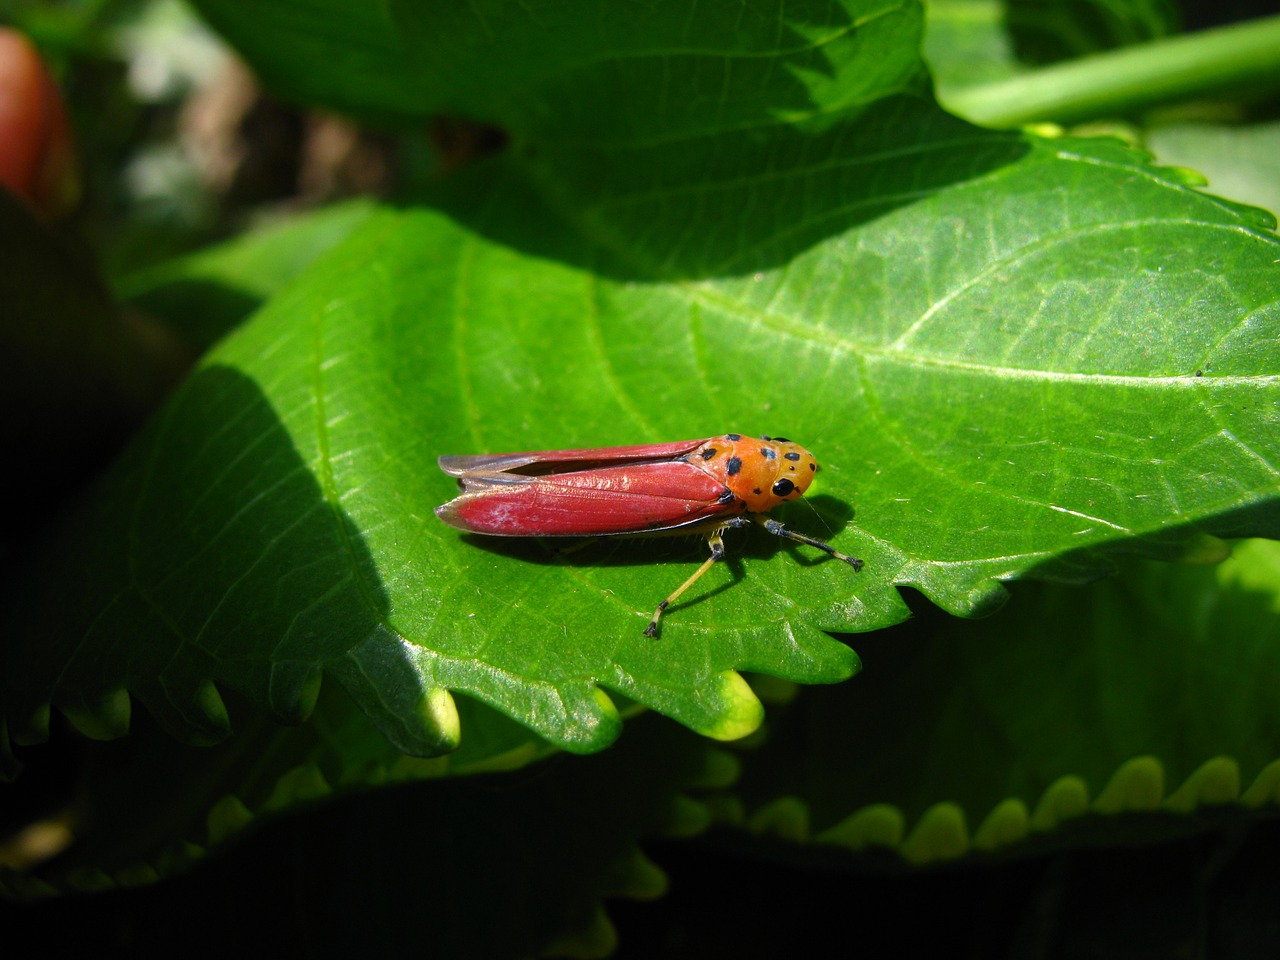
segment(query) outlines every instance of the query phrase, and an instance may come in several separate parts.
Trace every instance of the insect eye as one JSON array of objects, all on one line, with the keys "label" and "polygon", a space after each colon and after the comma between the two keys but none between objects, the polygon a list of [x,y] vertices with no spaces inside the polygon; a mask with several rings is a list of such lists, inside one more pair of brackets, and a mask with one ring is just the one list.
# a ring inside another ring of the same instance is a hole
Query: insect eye
[{"label": "insect eye", "polygon": [[783,498],[791,494],[795,490],[795,485],[789,478],[783,478],[778,480],[772,485],[771,492],[779,498]]}]

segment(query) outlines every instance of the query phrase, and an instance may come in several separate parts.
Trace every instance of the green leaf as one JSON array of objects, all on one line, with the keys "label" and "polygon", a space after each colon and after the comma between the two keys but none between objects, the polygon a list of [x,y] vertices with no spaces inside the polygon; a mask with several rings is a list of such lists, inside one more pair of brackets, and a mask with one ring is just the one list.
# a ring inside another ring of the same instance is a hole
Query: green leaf
[{"label": "green leaf", "polygon": [[[1205,826],[1193,815],[1207,807],[1239,804],[1238,811],[1275,805],[1276,762],[1274,677],[1280,665],[1280,543],[1247,540],[1218,567],[1129,561],[1119,575],[1082,591],[1058,585],[1021,585],[1004,616],[981,624],[923,616],[909,636],[898,632],[864,643],[867,673],[843,688],[813,691],[776,722],[769,745],[747,756],[741,785],[747,805],[767,815],[782,798],[812,819],[813,834],[844,846],[897,846],[911,860],[939,859],[955,835],[937,824],[950,824],[965,835],[957,852],[970,851],[966,825],[974,829],[973,844],[990,849],[1054,833],[1087,814],[1113,818],[1089,824],[1093,839],[1116,842],[1180,834]],[[1115,820],[1114,813],[1159,812],[1163,819]],[[1058,842],[1077,842],[1067,830]],[[882,828],[896,817],[897,831]]]},{"label": "green leaf", "polygon": [[300,218],[269,223],[230,242],[133,273],[117,282],[117,293],[135,307],[166,320],[187,345],[202,353],[313,263],[317,256],[332,248],[377,209],[365,201],[351,201]]},{"label": "green leaf", "polygon": [[[74,841],[57,859],[0,877],[0,889],[19,897],[38,896],[52,888],[66,893],[78,888],[78,877],[88,872],[119,879],[133,870],[152,869],[162,876],[190,866],[212,849],[239,837],[247,829],[323,797],[348,795],[370,787],[424,780],[438,780],[516,769],[553,752],[548,743],[496,713],[471,703],[467,716],[468,736],[464,746],[446,757],[427,759],[406,756],[387,741],[336,684],[325,685],[308,723],[286,728],[265,715],[249,716],[232,737],[209,749],[181,744],[144,718],[128,741],[92,745],[84,751],[77,790],[83,799],[73,823]],[[0,863],[10,867],[12,847],[0,849]]]},{"label": "green leaf", "polygon": [[902,0],[852,0],[749,7],[708,4],[692,8],[676,0],[635,7],[594,0],[515,7],[497,0],[466,4],[422,4],[401,0],[375,7],[354,7],[339,0],[298,0],[254,10],[230,0],[198,0],[197,9],[227,37],[279,93],[360,114],[409,121],[439,113],[499,124],[532,144],[568,138],[581,145],[622,140],[670,141],[705,136],[708,128],[727,130],[773,125],[779,118],[818,117],[874,96],[917,73],[920,18],[916,4]]},{"label": "green leaf", "polygon": [[[613,42],[651,55],[598,60],[596,31],[574,31],[582,57],[568,60],[586,112],[537,113],[564,92],[527,37],[484,119],[524,116],[514,150],[425,192],[414,206],[374,213],[232,333],[8,585],[0,703],[16,740],[40,740],[53,703],[94,734],[120,733],[133,693],[171,730],[202,741],[224,737],[230,723],[218,687],[230,687],[284,721],[307,717],[324,675],[339,682],[393,744],[413,754],[451,750],[462,734],[450,690],[490,704],[566,750],[599,750],[619,733],[618,694],[715,737],[739,737],[759,723],[761,708],[736,671],[752,670],[811,684],[848,678],[858,658],[824,630],[871,631],[907,615],[897,587],[912,585],[954,614],[990,612],[1010,577],[1095,577],[1118,550],[1170,557],[1216,550],[1212,536],[1278,535],[1278,245],[1267,215],[1204,195],[1116,143],[988,133],[947,117],[920,91],[915,8],[856,6],[786,30],[809,38],[794,48],[756,26],[726,37],[717,20],[697,24],[722,47],[654,55],[657,27],[633,37],[620,19]],[[784,433],[813,447],[824,467],[822,490],[778,516],[867,560],[862,572],[761,535],[731,541],[731,559],[669,610],[660,641],[640,635],[655,606],[703,557],[697,540],[609,541],[564,554],[540,543],[459,536],[430,513],[456,491],[434,465],[438,455],[664,441],[726,432]],[[404,42],[431,32],[404,9]],[[605,113],[609,92],[627,90],[626,110]],[[495,35],[533,28],[517,13]],[[725,68],[731,42],[746,74]]]},{"label": "green leaf", "polygon": [[[433,956],[533,956],[556,940],[556,954],[601,956],[616,938],[603,910],[603,898],[653,899],[665,890],[666,876],[639,850],[641,840],[698,833],[711,821],[707,811],[689,792],[723,785],[738,768],[734,760],[672,724],[651,717],[639,723],[619,748],[590,758],[561,757],[531,774],[502,775],[496,762],[486,778],[461,776],[482,769],[457,757],[419,760],[397,755],[340,694],[322,697],[315,724],[285,730],[267,722],[250,726],[213,750],[182,746],[152,728],[119,743],[94,745],[87,771],[79,779],[73,842],[60,856],[20,874],[6,869],[0,847],[0,893],[19,899],[136,886],[203,866],[184,880],[183,922],[202,922],[203,910],[247,916],[276,912],[282,888],[308,906],[289,932],[299,938],[328,930],[326,943],[379,944],[385,954],[404,955],[429,942]],[[119,895],[145,914],[164,890]],[[140,944],[158,936],[155,924],[143,923]],[[83,898],[43,909],[78,911]],[[210,806],[219,788],[231,791]],[[355,790],[375,782],[386,789]],[[391,922],[406,915],[421,922]]]}]

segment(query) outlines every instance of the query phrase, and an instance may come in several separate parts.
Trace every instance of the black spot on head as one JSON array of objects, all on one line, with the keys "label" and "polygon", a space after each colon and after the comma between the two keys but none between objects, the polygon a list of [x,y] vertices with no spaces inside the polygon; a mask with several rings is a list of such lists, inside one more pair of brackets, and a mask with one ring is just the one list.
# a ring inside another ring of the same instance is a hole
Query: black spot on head
[{"label": "black spot on head", "polygon": [[737,434],[728,434],[724,436],[729,440],[733,442],[737,442],[741,439],[741,435]]},{"label": "black spot on head", "polygon": [[800,461],[800,454],[796,452],[789,452],[784,454],[784,458],[790,461]]},{"label": "black spot on head", "polygon": [[789,478],[783,478],[776,481],[771,488],[771,492],[778,497],[783,498],[791,494],[796,489],[794,484]]},{"label": "black spot on head", "polygon": [[735,476],[741,471],[742,463],[741,459],[735,456],[728,458],[726,472],[728,476]]},{"label": "black spot on head", "polygon": [[707,447],[701,453],[702,459],[709,460],[717,456],[719,451],[713,447]]},{"label": "black spot on head", "polygon": [[776,459],[776,453],[771,447],[761,447],[759,453],[767,460],[772,460]]},{"label": "black spot on head", "polygon": [[756,495],[760,495],[761,493],[761,489],[757,487],[753,489],[753,494]]}]

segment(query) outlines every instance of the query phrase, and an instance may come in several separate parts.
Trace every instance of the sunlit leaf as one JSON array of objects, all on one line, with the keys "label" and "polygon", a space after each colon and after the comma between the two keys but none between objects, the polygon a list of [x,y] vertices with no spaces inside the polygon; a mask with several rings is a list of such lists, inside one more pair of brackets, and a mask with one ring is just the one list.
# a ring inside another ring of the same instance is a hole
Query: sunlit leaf
[{"label": "sunlit leaf", "polygon": [[[512,150],[362,223],[222,342],[102,482],[52,532],[25,575],[9,585],[1,701],[17,740],[41,739],[51,702],[97,736],[121,732],[130,693],[178,734],[217,741],[230,727],[219,686],[231,687],[284,721],[306,718],[324,676],[341,684],[392,743],[413,754],[447,752],[465,735],[449,690],[490,704],[565,749],[595,751],[618,735],[617,694],[715,737],[743,736],[761,719],[739,669],[811,683],[847,679],[857,657],[825,632],[876,630],[906,616],[897,587],[912,585],[953,614],[987,613],[1005,596],[1001,581],[1030,576],[1080,580],[1108,570],[1114,552],[1214,555],[1217,536],[1278,535],[1280,252],[1268,215],[1207,196],[1116,143],[988,133],[943,115],[924,91],[915,57],[916,9],[856,4],[725,34],[721,21],[694,19],[686,45],[673,52],[625,18],[609,27],[628,57],[601,58],[598,29],[549,34],[573,68],[549,73],[537,44],[480,84],[494,106],[481,119],[511,125]],[[863,572],[760,535],[732,540],[729,560],[670,610],[659,641],[640,635],[654,607],[703,557],[697,540],[610,541],[563,553],[541,543],[462,537],[431,514],[455,489],[434,465],[438,455],[665,441],[727,432],[786,434],[812,448],[824,467],[821,490],[779,516],[867,561]],[[425,106],[467,110],[473,91],[434,60],[441,96]],[[435,22],[396,6],[406,44],[443,43]],[[458,49],[494,53],[469,12],[455,21]],[[501,37],[533,29],[523,13],[497,25]],[[563,111],[565,83],[585,96]]]}]

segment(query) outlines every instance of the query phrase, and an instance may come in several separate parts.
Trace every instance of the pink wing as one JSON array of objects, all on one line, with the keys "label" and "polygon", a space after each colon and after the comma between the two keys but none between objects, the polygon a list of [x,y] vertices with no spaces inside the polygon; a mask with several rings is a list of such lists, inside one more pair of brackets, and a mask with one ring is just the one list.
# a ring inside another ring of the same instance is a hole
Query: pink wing
[{"label": "pink wing", "polygon": [[669,461],[698,449],[707,439],[660,444],[543,451],[517,453],[455,456],[441,456],[438,460],[439,469],[450,476],[461,477],[472,474],[516,473],[529,476],[580,471],[626,463]]},{"label": "pink wing", "polygon": [[[463,494],[435,510],[441,520],[464,531],[499,536],[594,536],[641,533],[680,527],[740,510],[727,486],[686,461],[669,461],[635,462],[570,472],[530,476],[502,472],[462,475]],[[555,452],[578,454],[586,461],[603,452],[654,450],[653,446]],[[674,444],[665,446],[686,452],[688,445]]]}]

